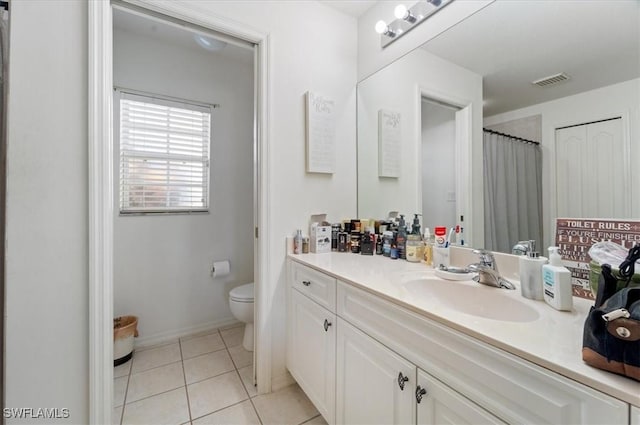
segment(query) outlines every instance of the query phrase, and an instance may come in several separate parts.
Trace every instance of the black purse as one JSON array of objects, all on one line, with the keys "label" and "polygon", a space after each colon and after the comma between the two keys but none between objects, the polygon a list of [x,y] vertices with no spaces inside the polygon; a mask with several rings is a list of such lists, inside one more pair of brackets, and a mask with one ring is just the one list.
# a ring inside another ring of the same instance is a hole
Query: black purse
[{"label": "black purse", "polygon": [[[584,326],[582,356],[584,362],[594,367],[629,377],[636,380],[640,381],[640,287],[629,287],[634,271],[634,265],[640,254],[640,244],[631,249],[627,258],[620,266],[620,276],[615,276],[608,264],[602,265],[602,272],[599,279],[596,300],[587,317]],[[618,279],[625,279],[626,287],[617,291]]]}]

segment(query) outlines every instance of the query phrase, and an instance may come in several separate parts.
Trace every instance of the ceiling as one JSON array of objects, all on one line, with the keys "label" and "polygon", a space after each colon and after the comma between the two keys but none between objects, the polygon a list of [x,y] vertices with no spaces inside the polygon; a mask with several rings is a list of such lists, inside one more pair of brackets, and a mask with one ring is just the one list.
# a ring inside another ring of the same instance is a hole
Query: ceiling
[{"label": "ceiling", "polygon": [[[202,29],[165,21],[156,18],[122,10],[118,8],[113,8],[113,21],[114,31],[120,31],[144,37],[149,37],[166,44],[198,51],[200,53],[237,61],[247,64],[252,62],[254,53],[249,43],[245,42]],[[210,40],[219,40],[228,43],[221,50],[212,52],[200,47],[194,39],[194,35],[201,35]]]},{"label": "ceiling", "polygon": [[[640,77],[640,2],[636,0],[592,0],[586,1],[564,0],[549,1],[513,0],[498,0],[424,45],[425,50],[483,76],[484,104],[484,115],[489,116]],[[571,80],[544,87],[534,86],[531,82],[564,71]]]},{"label": "ceiling", "polygon": [[357,19],[361,16],[375,4],[379,2],[375,0],[320,0],[320,4],[321,3],[340,11]]}]

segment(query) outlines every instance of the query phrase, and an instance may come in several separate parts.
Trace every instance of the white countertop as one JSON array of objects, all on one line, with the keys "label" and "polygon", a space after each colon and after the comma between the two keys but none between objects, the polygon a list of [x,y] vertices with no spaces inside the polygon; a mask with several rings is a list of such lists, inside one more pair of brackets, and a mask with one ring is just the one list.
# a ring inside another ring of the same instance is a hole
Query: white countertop
[{"label": "white countertop", "polygon": [[496,292],[487,293],[490,300],[494,293],[504,301],[504,297],[513,297],[513,304],[524,303],[527,310],[535,310],[540,317],[532,321],[518,322],[496,320],[463,313],[429,296],[428,282],[424,283],[425,289],[419,293],[409,290],[406,284],[410,281],[422,278],[435,278],[433,269],[421,263],[412,263],[402,260],[392,260],[386,257],[333,252],[325,254],[288,255],[292,260],[318,270],[429,318],[557,373],[636,406],[640,406],[640,383],[631,379],[588,366],[582,361],[581,352],[584,320],[593,302],[574,297],[574,306],[571,312],[557,311],[542,301],[529,300],[521,296],[520,289],[508,290],[490,287],[471,281],[445,281],[447,285],[459,286],[461,298],[470,287],[478,295],[477,289]]}]

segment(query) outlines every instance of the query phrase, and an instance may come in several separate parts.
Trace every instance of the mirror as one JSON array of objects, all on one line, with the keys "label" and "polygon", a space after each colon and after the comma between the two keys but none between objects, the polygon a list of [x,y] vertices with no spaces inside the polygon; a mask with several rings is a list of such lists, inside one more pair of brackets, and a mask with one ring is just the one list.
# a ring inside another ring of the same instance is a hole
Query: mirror
[{"label": "mirror", "polygon": [[[423,213],[423,227],[462,224],[468,245],[506,252],[520,240],[536,239],[540,248],[553,245],[556,216],[626,218],[640,215],[640,187],[630,183],[640,181],[640,171],[631,165],[640,163],[640,3],[634,0],[577,2],[561,0],[552,2],[497,0],[452,28],[358,83],[358,216],[384,218],[391,209],[407,214]],[[448,135],[442,134],[444,121],[433,123],[439,113],[428,110],[435,105],[452,112],[447,120]],[[533,187],[509,189],[516,177],[537,183]],[[532,155],[509,151],[504,152],[503,145],[527,146]],[[451,216],[447,222],[429,210],[430,203]],[[491,138],[500,139],[498,155],[490,152]],[[444,180],[435,178],[453,170]],[[516,137],[497,136],[496,132]],[[455,158],[453,165],[447,157]]]}]

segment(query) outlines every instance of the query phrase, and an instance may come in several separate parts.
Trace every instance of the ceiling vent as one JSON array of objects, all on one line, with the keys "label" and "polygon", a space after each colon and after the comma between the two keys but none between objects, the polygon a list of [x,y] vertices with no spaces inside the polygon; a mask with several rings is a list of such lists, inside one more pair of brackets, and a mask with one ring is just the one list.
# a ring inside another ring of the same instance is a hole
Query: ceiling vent
[{"label": "ceiling vent", "polygon": [[559,83],[570,79],[570,77],[564,73],[560,73],[542,78],[532,82],[532,84],[542,87],[545,87]]}]

